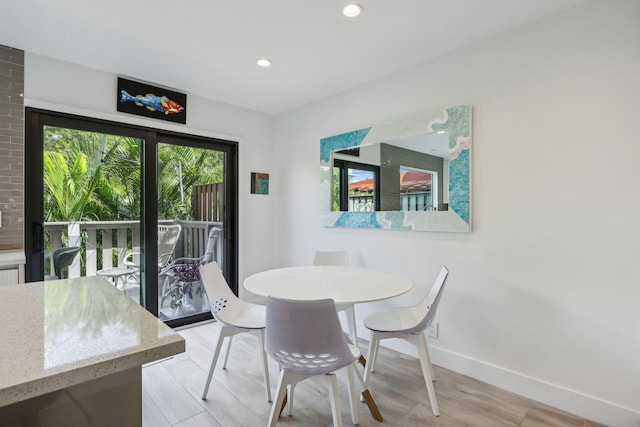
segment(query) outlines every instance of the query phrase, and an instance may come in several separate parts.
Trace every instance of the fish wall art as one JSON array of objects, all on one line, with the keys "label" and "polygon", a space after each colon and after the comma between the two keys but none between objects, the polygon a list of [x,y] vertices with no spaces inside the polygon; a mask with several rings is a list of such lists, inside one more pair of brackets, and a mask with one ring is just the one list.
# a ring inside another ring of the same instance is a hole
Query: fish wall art
[{"label": "fish wall art", "polygon": [[186,94],[118,77],[117,111],[174,122],[179,123],[186,124]]}]

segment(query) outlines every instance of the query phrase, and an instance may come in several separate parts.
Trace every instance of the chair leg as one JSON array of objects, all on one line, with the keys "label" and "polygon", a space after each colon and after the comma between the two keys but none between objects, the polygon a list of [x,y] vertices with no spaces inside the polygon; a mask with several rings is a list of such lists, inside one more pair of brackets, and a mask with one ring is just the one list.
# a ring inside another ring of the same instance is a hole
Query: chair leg
[{"label": "chair leg", "polygon": [[360,400],[364,402],[367,406],[371,413],[374,419],[380,422],[385,421],[381,414],[373,397],[367,388],[366,388],[363,376],[357,368],[357,364],[353,363],[355,364],[353,372],[355,372],[357,378],[361,386],[361,393]]},{"label": "chair leg", "polygon": [[433,384],[433,379],[428,352],[426,340],[424,333],[420,333],[411,337],[415,339],[415,344],[417,345],[420,362],[430,401],[434,415],[439,416],[440,415]]},{"label": "chair leg", "polygon": [[378,344],[380,338],[375,331],[371,331],[369,346],[367,357],[367,362],[364,371],[364,389],[368,389],[371,372],[373,372],[373,368],[375,361],[375,355]]},{"label": "chair leg", "polygon": [[290,416],[292,416],[293,410],[293,402],[294,394],[295,384],[289,384],[288,387],[288,406],[287,408],[289,417]]},{"label": "chair leg", "polygon": [[162,294],[161,300],[159,305],[161,308],[163,304],[166,299],[170,294],[172,282],[170,284],[169,277],[165,275],[163,282],[161,296]]},{"label": "chair leg", "polygon": [[211,364],[206,383],[205,388],[203,392],[202,399],[205,400],[209,389],[212,377],[222,345],[225,337],[228,336],[230,331],[225,327],[223,326],[220,331],[217,344],[214,353]]},{"label": "chair leg", "polygon": [[354,382],[354,371],[358,370],[354,363],[347,366],[348,382],[348,388],[349,400],[353,424],[356,425],[359,423],[358,416],[358,410],[356,404],[357,399],[356,396]]},{"label": "chair leg", "polygon": [[229,357],[231,347],[233,338],[233,336],[229,336],[227,342],[227,346],[226,350],[225,355],[223,366],[222,368],[225,369],[227,368],[228,357]]},{"label": "chair leg", "polygon": [[272,401],[269,375],[267,355],[265,349],[265,329],[260,329],[258,334],[259,338],[259,348],[262,360],[263,365],[263,369],[265,388],[268,403]]},{"label": "chair leg", "polygon": [[287,393],[287,384],[285,384],[285,378],[286,372],[283,368],[280,372],[280,374],[276,391],[276,398],[277,399],[273,400],[269,418],[268,423],[268,427],[274,427],[276,424],[280,413],[280,409],[282,405],[284,399]]},{"label": "chair leg", "polygon": [[[430,369],[431,378],[432,382],[435,382],[435,377],[433,367],[433,365],[430,358],[430,354],[428,349],[428,345],[426,343],[426,337],[425,339],[425,344],[424,348],[425,348],[426,359],[428,363],[429,371]],[[421,333],[424,334],[424,333],[425,332]]]},{"label": "chair leg", "polygon": [[281,369],[276,392],[276,399],[273,400],[267,427],[274,427],[276,424],[280,414],[283,402],[288,390],[292,391],[296,383],[297,383],[309,377],[308,376],[286,371],[285,369]]},{"label": "chair leg", "polygon": [[331,402],[332,415],[334,424],[334,427],[343,427],[338,390],[336,377],[334,373],[325,375],[325,376],[329,384],[329,391]]},{"label": "chair leg", "polygon": [[346,316],[348,325],[350,332],[350,336],[353,345],[358,346],[357,327],[355,315],[355,310],[353,304],[347,308],[343,310]]},{"label": "chair leg", "polygon": [[368,361],[367,363],[371,363],[371,373],[375,372],[375,365],[377,360],[380,343],[380,339],[376,340],[374,349],[371,358],[370,362]]}]

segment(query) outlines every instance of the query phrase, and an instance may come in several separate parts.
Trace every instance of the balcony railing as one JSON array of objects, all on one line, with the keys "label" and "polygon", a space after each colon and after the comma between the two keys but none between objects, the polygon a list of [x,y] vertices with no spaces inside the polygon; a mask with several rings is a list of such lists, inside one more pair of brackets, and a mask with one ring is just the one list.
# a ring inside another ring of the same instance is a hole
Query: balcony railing
[{"label": "balcony railing", "polygon": [[[141,252],[140,225],[139,221],[92,221],[90,222],[50,222],[44,224],[45,238],[47,244],[47,252],[51,253],[58,248],[69,246],[77,246],[81,248],[80,255],[69,268],[67,277],[95,276],[98,270],[114,267],[124,267],[123,262],[129,252]],[[213,226],[223,229],[221,222],[201,221],[169,221],[159,221],[160,224],[181,224],[182,230],[173,257],[191,257],[196,258],[204,255],[209,231]],[[216,258],[218,262],[222,262],[222,245],[216,244]],[[53,260],[49,259],[49,271],[53,273]],[[221,233],[219,242],[225,237]]]},{"label": "balcony railing", "polygon": [[[401,193],[400,195],[401,211],[430,211],[434,210],[431,192],[412,192],[408,193]],[[374,211],[374,196],[371,194],[364,194],[360,195],[349,195],[349,212],[370,212]]]}]

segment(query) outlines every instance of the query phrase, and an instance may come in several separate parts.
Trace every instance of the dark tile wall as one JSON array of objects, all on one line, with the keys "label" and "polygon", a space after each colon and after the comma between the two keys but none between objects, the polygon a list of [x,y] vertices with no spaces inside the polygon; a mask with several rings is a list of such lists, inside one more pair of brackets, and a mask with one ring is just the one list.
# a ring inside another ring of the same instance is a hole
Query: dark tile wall
[{"label": "dark tile wall", "polygon": [[0,250],[9,249],[19,249],[24,247],[24,166],[24,101],[23,97],[24,89],[24,51],[0,45],[0,211],[2,211],[2,226],[0,230]]}]

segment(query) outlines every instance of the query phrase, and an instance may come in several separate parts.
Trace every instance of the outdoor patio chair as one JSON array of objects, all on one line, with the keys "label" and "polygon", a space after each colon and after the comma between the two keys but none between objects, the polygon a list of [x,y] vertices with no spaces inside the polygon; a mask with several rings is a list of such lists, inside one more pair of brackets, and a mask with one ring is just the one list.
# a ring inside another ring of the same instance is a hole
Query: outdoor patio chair
[{"label": "outdoor patio chair", "polygon": [[[158,225],[158,229],[157,233],[158,237],[158,268],[161,268],[168,264],[172,259],[179,236],[181,232],[181,225],[177,224],[172,225]],[[123,262],[127,267],[139,268],[139,263],[134,262],[139,260],[140,252],[132,252],[128,254]]]},{"label": "outdoor patio chair", "polygon": [[199,267],[212,262],[217,261],[216,256],[217,242],[221,231],[218,227],[213,227],[209,230],[207,242],[204,254],[199,257],[182,257],[174,260],[160,269],[159,274],[159,284],[161,284],[161,293],[160,306],[162,306],[166,299],[171,295],[175,293],[176,286],[181,282],[193,282],[201,280],[198,271]]},{"label": "outdoor patio chair", "polygon": [[54,268],[54,277],[49,276],[47,279],[63,279],[63,271],[71,265],[76,257],[80,251],[80,247],[66,247],[57,249],[53,252],[52,256]]},{"label": "outdoor patio chair", "polygon": [[[181,225],[177,224],[172,225],[158,225],[158,229],[157,233],[158,237],[157,241],[158,245],[158,267],[159,271],[171,261],[181,232]],[[139,252],[132,252],[127,255],[123,261],[123,264],[128,268],[136,271],[130,275],[130,281],[139,282],[140,257],[141,253]]]}]

